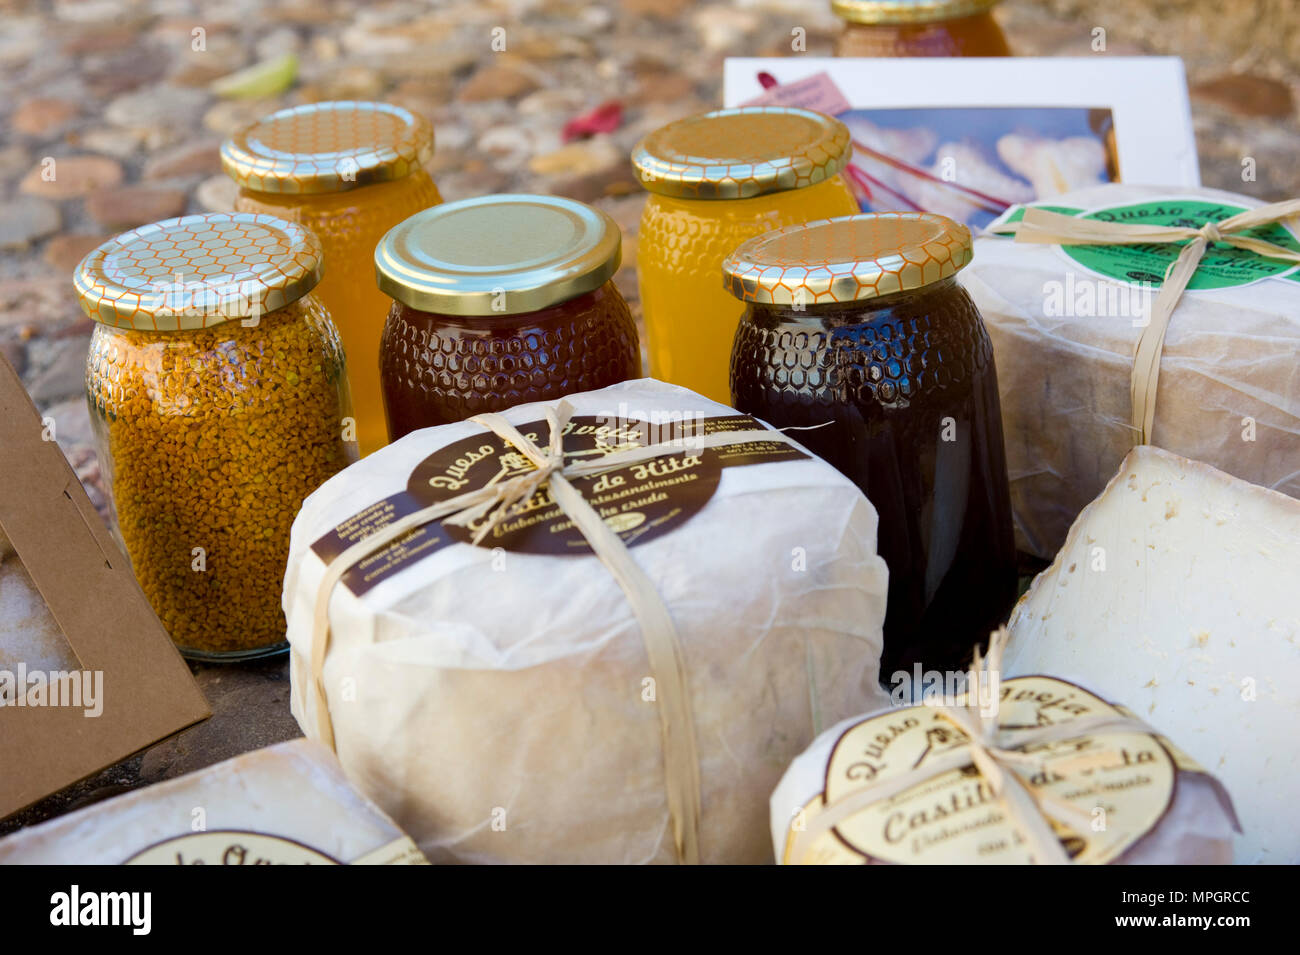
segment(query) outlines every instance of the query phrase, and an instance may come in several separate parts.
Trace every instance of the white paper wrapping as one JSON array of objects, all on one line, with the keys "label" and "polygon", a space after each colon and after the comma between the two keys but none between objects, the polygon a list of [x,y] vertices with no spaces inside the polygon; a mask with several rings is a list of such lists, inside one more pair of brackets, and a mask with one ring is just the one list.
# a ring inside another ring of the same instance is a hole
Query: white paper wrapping
[{"label": "white paper wrapping", "polygon": [[[1009,236],[976,238],[973,263],[957,276],[973,297],[987,325],[996,357],[1018,547],[1048,560],[1053,556],[1078,512],[1100,492],[1133,443],[1130,421],[1130,378],[1135,344],[1141,331],[1119,297],[1120,309],[1097,307],[1093,314],[1079,315],[1081,285],[1094,282],[1099,295],[1112,296],[1120,287],[1068,258],[1057,246],[1016,243]],[[1185,291],[1172,317],[1163,351],[1152,444],[1205,462],[1251,482],[1300,498],[1300,378],[1295,361],[1300,350],[1300,281],[1272,277],[1246,286]],[[1169,196],[1191,196],[1244,209],[1262,204],[1253,199],[1215,190],[1112,184],[1052,198],[1051,205],[1090,210]],[[1068,314],[1052,315],[1050,283],[1058,283]]]},{"label": "white paper wrapping", "polygon": [[[1172,805],[1159,824],[1124,853],[1115,864],[1226,864],[1232,861],[1233,823],[1210,781],[1197,774],[1180,772]],[[808,749],[795,758],[773,792],[770,802],[770,829],[775,857],[781,861],[791,835],[791,828],[803,807],[824,790],[828,762],[837,741],[851,726],[878,713],[869,713],[845,720],[821,733]],[[972,865],[981,860],[971,858]]]},{"label": "white paper wrapping", "polygon": [[1251,485],[1205,465],[1149,447],[1134,449],[1100,497],[1081,513],[1056,561],[1038,577],[1012,613],[1005,667],[1008,676],[1049,671],[1128,705],[1137,716],[1154,724],[1227,785],[1245,832],[1234,847],[1237,862],[1300,863],[1300,752],[1294,742],[1300,720],[1300,588],[1300,501]]},{"label": "white paper wrapping", "polygon": [[[594,555],[494,554],[486,548],[455,544],[426,556],[358,598],[341,585],[330,600],[332,640],[324,675],[339,756],[351,779],[397,819],[433,861],[488,862],[663,863],[676,861],[666,801],[659,715],[645,696],[649,668],[640,633],[621,589]],[[888,699],[877,683],[888,572],[876,552],[877,513],[853,484],[824,462],[813,458],[725,468],[715,494],[699,513],[671,532],[630,549],[664,599],[679,631],[693,708],[702,775],[701,858],[706,863],[757,863],[771,859],[764,828],[767,797],[787,762],[825,725]],[[284,603],[292,648],[292,711],[310,737],[319,737],[309,671],[314,603],[324,567],[309,545],[365,506],[405,487],[414,466],[435,450],[484,429],[466,422],[415,432],[338,474],[307,499],[293,527]],[[577,415],[613,415],[623,403],[634,418],[659,412],[736,413],[681,388],[645,379],[568,398]],[[543,405],[533,403],[504,413],[516,425],[541,419]]]},{"label": "white paper wrapping", "polygon": [[336,760],[320,745],[299,739],[235,757],[204,770],[104,801],[0,839],[0,864],[53,865],[118,865],[162,844],[164,848],[152,861],[167,864],[254,864],[258,858],[284,863],[353,863],[362,860],[423,864],[402,832],[381,811],[347,782]]}]

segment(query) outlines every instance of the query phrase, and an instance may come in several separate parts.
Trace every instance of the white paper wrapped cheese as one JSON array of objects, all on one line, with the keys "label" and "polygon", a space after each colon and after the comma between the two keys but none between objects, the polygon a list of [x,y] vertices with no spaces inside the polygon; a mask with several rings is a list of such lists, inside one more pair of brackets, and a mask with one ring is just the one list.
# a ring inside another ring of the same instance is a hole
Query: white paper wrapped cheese
[{"label": "white paper wrapped cheese", "polygon": [[189,864],[253,865],[258,864],[428,864],[409,839],[387,816],[346,781],[336,760],[319,744],[300,739],[248,753],[194,773],[101,802],[0,839],[0,864],[46,865]]},{"label": "white paper wrapped cheese", "polygon": [[1110,698],[1124,701],[1140,718],[1151,721],[1223,781],[1233,796],[1244,832],[1235,845],[1237,862],[1300,863],[1300,828],[1296,824],[1300,792],[1300,751],[1294,741],[1300,718],[1300,501],[1250,484],[1202,464],[1150,447],[1139,447],[1129,455],[1101,495],[1080,514],[1054,564],[1037,578],[1012,614],[1006,668],[1008,674],[1050,672],[1077,681]]},{"label": "white paper wrapped cheese", "polygon": [[[988,327],[996,356],[1018,547],[1049,560],[1059,547],[1075,515],[1098,494],[1136,439],[1130,421],[1130,381],[1135,345],[1162,275],[1181,247],[1177,245],[1070,247],[1017,242],[1006,236],[984,235],[975,241],[973,263],[957,277],[972,295]],[[1163,348],[1151,444],[1206,462],[1252,482],[1300,497],[1300,378],[1294,371],[1300,344],[1300,281],[1293,264],[1215,245],[1207,253],[1172,316]],[[1261,203],[1245,197],[1209,189],[1170,189],[1114,184],[1052,198],[1045,207],[1137,224],[1202,226]],[[1270,241],[1300,249],[1290,234],[1275,226],[1262,234]]]},{"label": "white paper wrapped cheese", "polygon": [[[509,521],[514,535],[477,546],[447,540],[450,530],[434,525],[437,539],[411,538],[402,554],[369,560],[333,590],[329,613],[333,633],[322,676],[338,754],[349,776],[399,822],[434,861],[628,863],[674,862],[677,858],[666,800],[659,694],[627,596],[573,530],[539,508],[527,507]],[[670,611],[682,649],[701,775],[701,861],[754,864],[771,858],[764,827],[767,798],[781,771],[823,726],[888,699],[877,683],[887,573],[876,551],[876,513],[854,485],[820,460],[782,443],[780,454],[720,461],[716,455],[680,473],[667,461],[654,474],[574,482],[620,535]],[[448,495],[517,467],[503,442],[474,422],[463,422],[413,433],[333,477],[306,501],[293,527],[284,603],[292,648],[293,712],[309,736],[322,737],[310,676],[314,608],[325,565],[322,559],[341,550],[335,528],[387,522],[437,491]],[[735,421],[736,412],[675,386],[645,379],[567,398],[575,411],[565,453],[592,453],[599,421]],[[517,406],[503,416],[546,444],[543,404]],[[628,440],[620,427],[603,438],[614,446]]]},{"label": "white paper wrapped cheese", "polygon": [[[969,767],[938,772],[888,798],[848,811],[833,830],[816,822],[827,804],[868,794],[905,769],[922,768],[956,750],[968,752],[951,723],[924,704],[847,719],[822,733],[790,766],[771,797],[770,821],[774,850],[780,864],[862,865],[867,864],[1021,864],[1034,861],[1033,849],[983,776]],[[1054,836],[1073,862],[1089,864],[1226,864],[1232,860],[1233,806],[1222,786],[1163,736],[1136,733],[1079,735],[1068,730],[1057,743],[1033,746],[1045,770],[1003,768],[1020,776],[1032,792],[1074,805],[1082,821],[1065,838],[1058,829]],[[987,699],[1000,699],[1005,746],[1015,749],[1016,733],[1103,715],[1128,715],[1081,688],[1052,678],[1034,677],[1000,683]]]}]

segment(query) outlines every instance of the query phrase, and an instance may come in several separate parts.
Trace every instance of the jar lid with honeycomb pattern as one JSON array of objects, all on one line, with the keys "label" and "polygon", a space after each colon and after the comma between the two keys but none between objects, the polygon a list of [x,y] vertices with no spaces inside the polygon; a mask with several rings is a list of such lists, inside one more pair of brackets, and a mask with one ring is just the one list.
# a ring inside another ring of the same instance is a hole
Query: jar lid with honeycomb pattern
[{"label": "jar lid with honeycomb pattern", "polygon": [[334,101],[301,105],[277,111],[239,131],[220,146],[223,169],[240,187],[259,192],[291,194],[315,194],[340,192],[375,183],[403,178],[425,164],[434,152],[434,132],[428,120],[401,107],[377,102]]},{"label": "jar lid with honeycomb pattern", "polygon": [[440,314],[482,316],[517,314],[539,310],[601,287],[621,265],[621,230],[610,216],[583,203],[560,197],[504,193],[447,203],[421,211],[394,227],[381,240],[375,250],[377,284],[387,295],[415,309]]},{"label": "jar lid with honeycomb pattern", "polygon": [[898,25],[918,23],[929,23],[977,15],[991,10],[1001,0],[831,0],[832,11],[841,18],[850,22],[868,25]]},{"label": "jar lid with honeycomb pattern", "polygon": [[83,309],[93,320],[112,326],[149,331],[178,331],[210,327],[232,319],[253,318],[288,305],[310,292],[319,283],[322,272],[322,248],[311,231],[266,214],[216,213],[180,217],[142,226],[117,236],[89,253],[75,270],[74,283]]},{"label": "jar lid with honeycomb pattern", "polygon": [[743,301],[779,305],[815,305],[858,301],[918,289],[951,276],[968,264],[972,256],[971,236],[967,227],[938,214],[904,212],[900,213],[869,213],[784,227],[745,241],[722,264],[725,288]]},{"label": "jar lid with honeycomb pattern", "polygon": [[673,197],[699,199],[738,199],[801,188],[829,179],[841,171],[851,157],[851,136],[845,124],[829,116],[802,108],[767,106],[724,109],[699,114],[668,124],[645,137],[633,150],[632,162],[644,187],[650,192]]}]

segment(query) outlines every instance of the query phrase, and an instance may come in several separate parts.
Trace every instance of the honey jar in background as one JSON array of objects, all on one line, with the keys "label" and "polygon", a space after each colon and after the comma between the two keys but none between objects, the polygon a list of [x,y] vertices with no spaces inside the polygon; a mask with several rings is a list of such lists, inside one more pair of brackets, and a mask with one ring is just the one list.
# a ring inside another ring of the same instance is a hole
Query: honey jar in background
[{"label": "honey jar in background", "polygon": [[842,57],[982,57],[1011,55],[1006,39],[991,11],[999,0],[831,0],[832,11],[846,23],[836,43],[835,54]]},{"label": "honey jar in background", "polygon": [[145,595],[183,654],[196,659],[247,659],[283,651],[287,646],[280,600],[292,522],[304,498],[355,458],[355,446],[343,439],[344,420],[351,415],[342,347],[328,311],[313,293],[323,270],[320,243],[307,229],[267,215],[212,214],[182,217],[140,227],[99,246],[80,263],[74,278],[82,307],[94,321],[86,378],[92,425],[118,536]]},{"label": "honey jar in background", "polygon": [[559,197],[505,194],[452,202],[418,213],[388,232],[373,253],[378,287],[392,299],[380,347],[381,379],[391,441],[417,429],[461,420],[474,414],[605,387],[641,375],[639,337],[627,304],[611,280],[621,263],[621,231],[608,215],[582,203]]},{"label": "honey jar in background", "polygon": [[315,293],[335,319],[344,346],[354,405],[356,438],[363,456],[386,444],[378,364],[379,341],[387,300],[373,285],[374,246],[390,228],[413,214],[442,200],[424,165],[434,153],[433,128],[427,120],[400,107],[384,103],[340,101],[309,104],[277,111],[229,138],[221,148],[223,167],[240,187],[235,209],[242,212],[266,213],[304,225],[321,239],[328,271]]},{"label": "honey jar in background", "polygon": [[746,306],[735,340],[730,377],[735,407],[779,427],[799,426],[798,440],[857,483],[879,513],[878,548],[890,571],[881,677],[887,685],[898,671],[961,669],[977,643],[1005,619],[1016,597],[1017,573],[997,379],[990,339],[973,301],[953,277],[971,258],[971,236],[965,227],[940,215],[881,212],[780,229],[744,243],[722,265],[726,285]]},{"label": "honey jar in background", "polygon": [[644,188],[650,192],[640,221],[637,249],[637,271],[652,374],[725,404],[729,402],[727,371],[733,337],[742,309],[718,283],[718,269],[724,257],[748,238],[785,225],[858,212],[857,200],[839,174],[851,156],[850,133],[840,121],[814,111],[783,107],[752,107],[712,111],[674,122],[650,134],[637,145],[631,157]]}]

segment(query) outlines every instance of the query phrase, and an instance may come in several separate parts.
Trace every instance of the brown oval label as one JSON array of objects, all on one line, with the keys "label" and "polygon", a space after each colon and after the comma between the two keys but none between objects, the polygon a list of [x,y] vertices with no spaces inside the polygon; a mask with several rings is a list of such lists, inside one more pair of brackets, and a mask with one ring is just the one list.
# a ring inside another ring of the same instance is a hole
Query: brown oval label
[{"label": "brown oval label", "polygon": [[[705,448],[691,445],[691,437],[764,430],[764,426],[745,414],[710,417],[686,414],[666,423],[578,415],[569,420],[562,443],[567,462],[595,459],[620,451],[673,442],[669,453],[587,477],[571,479],[574,487],[628,547],[652,540],[682,525],[706,506],[716,491],[725,468],[808,458],[807,452],[778,437]],[[413,469],[405,489],[368,505],[313,543],[313,551],[327,564],[350,546],[415,511],[535,469],[531,460],[487,429],[434,451]],[[542,555],[590,554],[590,546],[573,523],[552,500],[546,486],[526,501],[517,503],[479,546]],[[471,543],[477,527],[431,521],[357,562],[341,577],[341,583],[358,596],[431,553],[454,543]],[[549,427],[544,420],[517,425],[519,431],[541,448],[549,444]]]},{"label": "brown oval label", "polygon": [[[685,451],[572,481],[577,490],[628,546],[664,535],[699,512],[715,494],[722,471],[716,456],[704,451]],[[535,470],[531,460],[491,432],[462,439],[435,452],[419,464],[412,474],[406,490],[426,506]],[[545,486],[529,499],[512,507],[481,545],[534,554],[590,553],[590,547],[578,528],[553,501]],[[563,445],[566,461],[582,461],[646,445],[643,430],[635,427],[615,428],[594,417],[573,417],[566,426]],[[543,449],[550,442],[549,427],[544,420],[517,426],[522,434]],[[471,542],[479,526],[444,525],[451,539]]]}]

